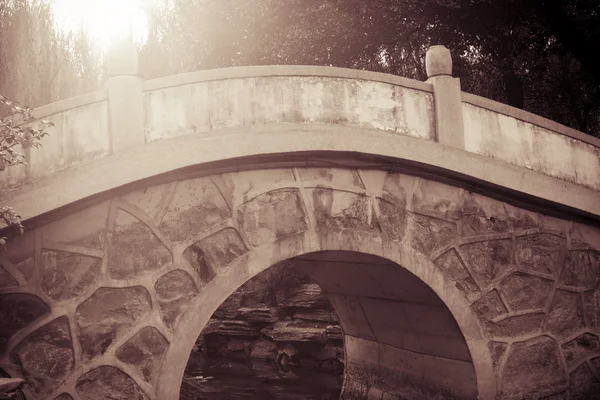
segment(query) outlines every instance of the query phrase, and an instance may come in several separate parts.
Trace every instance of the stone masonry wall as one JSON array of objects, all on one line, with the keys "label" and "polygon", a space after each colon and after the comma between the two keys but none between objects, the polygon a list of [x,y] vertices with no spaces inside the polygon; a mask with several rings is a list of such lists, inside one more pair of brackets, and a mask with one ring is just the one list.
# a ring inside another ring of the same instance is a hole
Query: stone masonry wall
[{"label": "stone masonry wall", "polygon": [[[490,198],[436,182],[397,173],[365,170],[301,168],[230,173],[175,182],[132,192],[29,232],[12,242],[0,263],[0,366],[7,374],[25,378],[27,398],[53,400],[123,398],[134,400],[155,399],[158,377],[168,367],[160,364],[177,337],[182,315],[216,276],[225,273],[229,265],[260,250],[262,245],[312,231],[318,234],[348,232],[358,238],[365,234],[386,243],[407,245],[430,258],[444,275],[451,279],[471,305],[486,338],[495,369],[499,398],[519,399],[554,395],[558,398],[587,399],[600,397],[600,230],[516,208]],[[380,394],[381,398],[396,398],[392,392]],[[185,332],[196,337],[201,332]]]}]

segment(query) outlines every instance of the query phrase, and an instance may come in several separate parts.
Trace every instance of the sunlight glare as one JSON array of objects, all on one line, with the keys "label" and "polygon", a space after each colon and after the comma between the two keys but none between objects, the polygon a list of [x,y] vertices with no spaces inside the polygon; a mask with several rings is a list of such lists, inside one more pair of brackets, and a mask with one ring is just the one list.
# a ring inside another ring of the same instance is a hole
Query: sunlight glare
[{"label": "sunlight glare", "polygon": [[80,31],[85,32],[91,42],[105,53],[112,42],[121,39],[129,39],[136,43],[144,43],[147,37],[148,29],[147,11],[154,1],[150,0],[53,0],[53,11],[56,23],[61,31],[65,33],[76,33]]}]

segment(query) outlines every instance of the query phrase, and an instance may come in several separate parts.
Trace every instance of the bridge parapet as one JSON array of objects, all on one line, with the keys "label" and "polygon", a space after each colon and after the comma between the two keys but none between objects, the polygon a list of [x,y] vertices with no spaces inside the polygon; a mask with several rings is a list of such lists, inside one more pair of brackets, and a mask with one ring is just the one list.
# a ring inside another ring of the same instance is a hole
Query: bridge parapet
[{"label": "bridge parapet", "polygon": [[[92,165],[99,159],[114,157],[153,143],[192,135],[199,139],[229,135],[260,134],[262,126],[271,132],[294,129],[296,133],[312,127],[322,127],[339,133],[337,140],[344,143],[346,127],[389,138],[391,134],[398,138],[398,148],[407,146],[404,140],[439,143],[441,152],[447,152],[445,146],[475,154],[558,179],[595,192],[600,191],[600,140],[538,116],[480,97],[460,92],[460,80],[451,77],[452,67],[449,52],[441,46],[434,46],[427,55],[429,81],[425,82],[379,73],[330,67],[300,66],[269,66],[241,67],[195,72],[145,81],[137,76],[137,55],[134,48],[124,49],[112,56],[107,89],[44,106],[34,111],[36,116],[53,121],[55,125],[42,143],[44,148],[27,153],[28,166],[13,168],[0,175],[0,189],[6,189],[0,199],[10,205],[15,197],[36,187],[50,185],[57,176],[74,175],[79,168]],[[39,212],[25,209],[24,217],[35,217]]]}]

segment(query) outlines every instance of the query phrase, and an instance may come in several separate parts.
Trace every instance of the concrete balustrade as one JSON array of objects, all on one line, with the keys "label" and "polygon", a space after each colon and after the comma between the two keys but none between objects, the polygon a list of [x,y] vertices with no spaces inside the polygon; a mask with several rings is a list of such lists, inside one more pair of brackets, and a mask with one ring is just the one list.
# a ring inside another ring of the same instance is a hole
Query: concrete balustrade
[{"label": "concrete balustrade", "polygon": [[[29,165],[9,169],[0,176],[0,187],[6,189],[21,188],[20,193],[41,185],[45,186],[59,179],[57,173],[72,170],[101,158],[110,157],[153,142],[189,135],[199,138],[248,133],[262,126],[267,130],[327,126],[340,127],[339,141],[346,141],[341,128],[349,128],[380,131],[382,139],[389,134],[436,142],[442,145],[491,158],[596,191],[600,190],[600,140],[540,117],[476,96],[460,92],[460,80],[452,77],[452,62],[448,50],[442,46],[433,46],[427,53],[428,81],[424,82],[378,73],[329,67],[283,66],[240,67],[190,73],[145,81],[137,77],[137,54],[134,46],[123,46],[109,54],[109,78],[105,90],[80,96],[38,108],[34,113],[37,117],[52,120],[56,126],[48,129],[50,136],[42,140],[43,148],[26,152]],[[11,195],[3,194],[0,199],[10,201]]]}]

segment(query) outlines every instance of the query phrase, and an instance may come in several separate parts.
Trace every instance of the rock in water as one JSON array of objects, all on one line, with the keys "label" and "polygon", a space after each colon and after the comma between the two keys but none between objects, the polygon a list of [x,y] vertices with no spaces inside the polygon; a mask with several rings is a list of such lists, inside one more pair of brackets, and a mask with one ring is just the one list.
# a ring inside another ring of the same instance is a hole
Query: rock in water
[{"label": "rock in water", "polygon": [[278,290],[276,294],[277,303],[282,307],[291,307],[310,308],[323,306],[327,304],[327,299],[318,284],[304,284],[295,287]]}]

